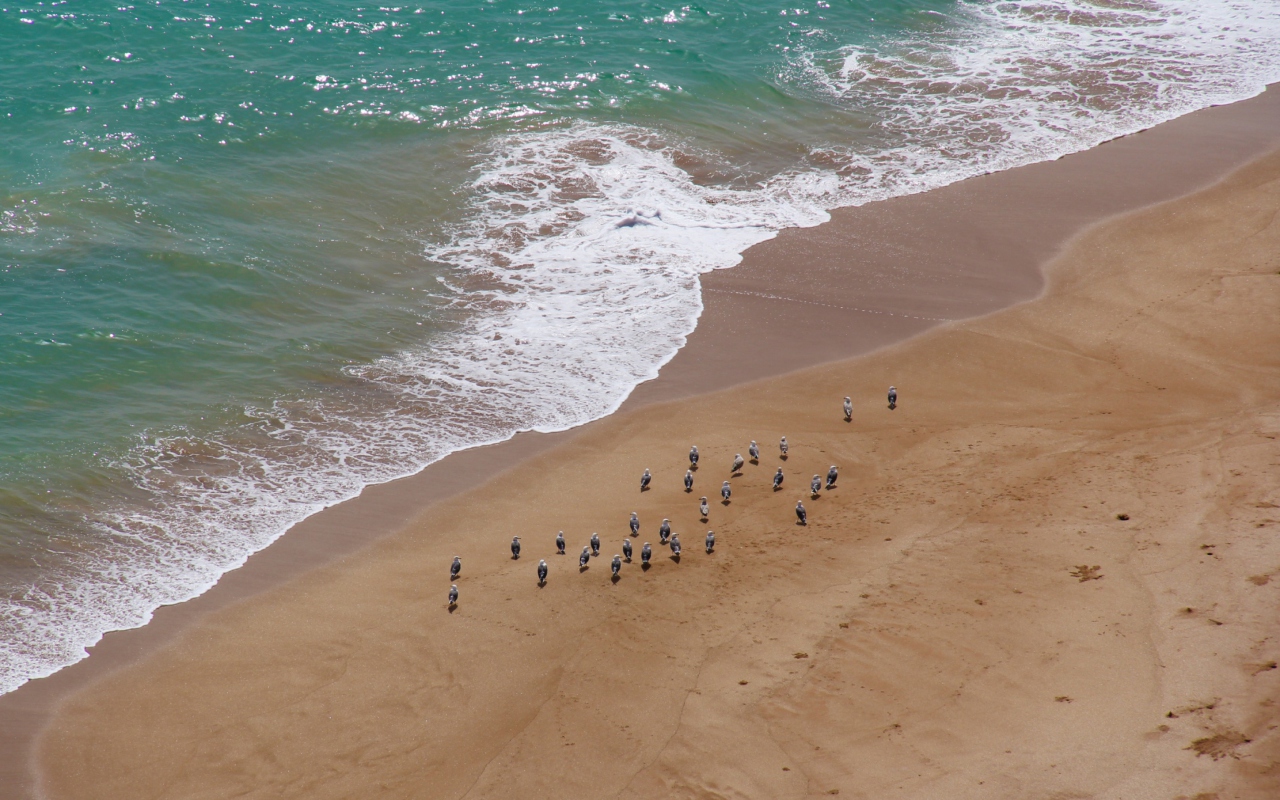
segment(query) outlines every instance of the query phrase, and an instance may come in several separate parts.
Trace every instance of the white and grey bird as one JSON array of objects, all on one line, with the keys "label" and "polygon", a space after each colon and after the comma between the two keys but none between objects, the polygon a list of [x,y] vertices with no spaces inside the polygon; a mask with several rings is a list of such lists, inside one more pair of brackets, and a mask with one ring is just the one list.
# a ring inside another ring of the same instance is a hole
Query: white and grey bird
[{"label": "white and grey bird", "polygon": [[731,468],[731,473],[736,473],[741,470],[744,464],[744,461],[741,454],[735,454]]},{"label": "white and grey bird", "polygon": [[640,487],[642,492],[648,489],[650,483],[652,478],[650,470],[646,468],[641,478]]},{"label": "white and grey bird", "polygon": [[705,520],[709,515],[709,508],[706,496],[701,498],[700,505],[700,511],[701,515]]},{"label": "white and grey bird", "polygon": [[730,499],[732,491],[729,481],[724,481],[721,488],[721,495],[724,501],[728,502]]},{"label": "white and grey bird", "polygon": [[833,465],[829,468],[826,478],[826,489],[830,489],[834,487],[838,479],[838,470],[837,466]]},{"label": "white and grey bird", "polygon": [[519,536],[514,536],[511,545],[511,551],[514,559],[518,559],[520,557],[521,545]]},{"label": "white and grey bird", "polygon": [[537,569],[537,573],[540,584],[545,583],[548,572],[548,566],[545,560],[540,560]]},{"label": "white and grey bird", "polygon": [[699,459],[699,453],[696,445],[692,445],[689,454],[689,460],[691,468],[693,468],[697,466]]},{"label": "white and grey bird", "polygon": [[640,527],[637,512],[632,511],[629,524],[632,536],[637,536]]},{"label": "white and grey bird", "polygon": [[815,474],[812,479],[811,486],[811,492],[813,496],[817,497],[819,494],[822,487],[822,479],[820,475]]},{"label": "white and grey bird", "polygon": [[461,561],[460,556],[455,556],[452,562],[450,571],[451,575],[451,580],[456,580],[461,570]]},{"label": "white and grey bird", "polygon": [[693,474],[691,470],[687,470],[684,479],[684,484],[686,492],[691,492],[693,484]]},{"label": "white and grey bird", "polygon": [[775,491],[780,488],[784,480],[784,474],[783,469],[779,467],[773,478],[773,488]]},{"label": "white and grey bird", "polygon": [[591,557],[591,551],[590,547],[584,546],[584,547],[580,555],[579,561],[580,567],[585,567],[588,563]]},{"label": "white and grey bird", "polygon": [[650,543],[646,542],[642,545],[641,554],[641,560],[643,565],[648,565],[652,556],[652,549]]},{"label": "white and grey bird", "polygon": [[844,408],[844,416],[846,421],[851,421],[853,409],[851,397],[847,396],[844,399],[843,410]]},{"label": "white and grey bird", "polygon": [[781,456],[785,459],[787,457],[789,450],[789,445],[785,436],[782,436],[779,444],[780,452]]},{"label": "white and grey bird", "polygon": [[748,448],[750,457],[753,462],[758,462],[760,456],[758,444],[755,440],[752,440]]},{"label": "white and grey bird", "polygon": [[450,606],[456,606],[459,595],[458,587],[455,583],[451,588],[448,594],[448,601]]},{"label": "white and grey bird", "polygon": [[557,535],[555,542],[558,554],[565,555],[566,545],[562,530]]},{"label": "white and grey bird", "polygon": [[613,576],[618,576],[622,565],[621,557],[615,553],[611,563],[611,571]]},{"label": "white and grey bird", "polygon": [[679,556],[681,551],[681,545],[679,541],[678,534],[673,534],[670,544],[673,556]]},{"label": "white and grey bird", "polygon": [[660,543],[665,544],[670,536],[671,534],[671,527],[669,519],[664,518],[659,530],[660,538]]},{"label": "white and grey bird", "polygon": [[897,395],[897,391],[894,386],[890,386],[888,393],[888,400],[890,408],[896,407]]},{"label": "white and grey bird", "polygon": [[714,531],[709,530],[706,535],[705,544],[706,552],[709,554],[713,552],[715,544],[715,536]]},{"label": "white and grey bird", "polygon": [[590,539],[590,548],[593,556],[598,556],[600,549],[600,541],[597,533],[593,533]]},{"label": "white and grey bird", "polygon": [[798,520],[801,525],[807,525],[807,513],[803,505],[802,501],[798,501],[795,510]]},{"label": "white and grey bird", "polygon": [[628,539],[624,539],[622,546],[622,551],[626,561],[629,563],[632,561],[632,552],[633,554],[632,544]]}]

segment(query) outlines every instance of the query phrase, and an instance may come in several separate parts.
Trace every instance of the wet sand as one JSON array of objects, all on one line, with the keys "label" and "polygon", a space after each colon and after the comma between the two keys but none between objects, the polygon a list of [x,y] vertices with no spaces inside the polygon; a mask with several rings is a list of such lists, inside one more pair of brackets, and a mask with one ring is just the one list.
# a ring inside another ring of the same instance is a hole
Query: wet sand
[{"label": "wet sand", "polygon": [[[598,749],[590,764],[577,766],[576,791],[595,797],[628,762],[612,756],[620,741],[661,761],[652,736],[696,730],[669,702],[687,708],[700,683],[680,670],[708,660],[697,648],[744,630],[739,611],[773,625],[760,609],[813,587],[814,575],[849,578],[846,548],[803,537],[789,547],[807,550],[802,569],[778,571],[764,553],[753,567],[749,547],[770,548],[777,509],[752,511],[750,480],[739,488],[716,579],[698,571],[700,534],[685,541],[688,555],[672,581],[626,599],[642,606],[627,612],[608,581],[573,581],[559,564],[548,589],[509,601],[490,595],[489,621],[455,624],[473,613],[472,591],[526,583],[535,561],[521,561],[518,579],[499,563],[511,531],[540,531],[547,541],[525,539],[532,556],[562,527],[575,544],[597,525],[607,540],[619,539],[641,460],[670,481],[696,429],[710,458],[726,460],[734,423],[770,446],[781,419],[797,425],[796,463],[827,448],[846,464],[844,484],[871,493],[884,477],[857,446],[822,443],[823,431],[805,426],[806,402],[832,414],[840,398],[788,397],[795,378],[711,397],[702,392],[889,345],[947,319],[980,314],[1038,294],[1043,261],[1075,230],[1106,215],[1186,192],[1275,142],[1274,94],[1205,113],[1054,163],[1003,173],[912,198],[842,212],[818,230],[789,232],[749,252],[741,268],[706,277],[707,314],[685,350],[616,417],[559,437],[530,437],[447,461],[420,477],[382,487],[306,523],[198,602],[167,610],[147,630],[110,636],[86,663],[4,698],[7,717],[34,728],[51,699],[98,680],[68,704],[44,745],[53,796],[146,796],[146,780],[162,781],[172,796],[189,796],[197,786],[219,786],[217,797],[248,788],[265,793],[360,793],[384,781],[448,797],[459,774],[476,780],[494,745],[539,735],[526,701],[537,698],[567,721],[561,728]],[[454,549],[468,551],[464,603],[453,618],[437,613],[443,588],[424,576],[440,572]],[[437,504],[415,519],[425,504],[477,484],[499,464],[513,464],[499,500],[490,487]],[[782,671],[769,680],[750,680],[753,715],[787,695]],[[574,718],[562,695],[569,678],[590,687],[592,713]],[[291,704],[290,690],[331,695],[332,715]],[[404,729],[402,717],[416,705],[429,710],[433,735]],[[1016,313],[929,333],[894,352],[895,363],[924,342]],[[649,532],[670,491],[672,483],[639,504]],[[635,735],[604,729],[603,701],[619,689],[614,716]],[[320,678],[328,667],[355,659],[366,671],[335,681]],[[860,413],[888,385],[858,379]],[[859,510],[850,505],[823,523],[852,532]],[[614,664],[597,647],[626,649],[642,671]],[[541,753],[536,773],[565,780],[563,764]],[[826,369],[866,375],[880,355]],[[1003,399],[1029,429],[1037,405]],[[720,708],[705,724],[742,727]],[[384,776],[342,746],[348,745],[388,768]],[[934,522],[898,520],[924,537]],[[914,464],[938,481],[944,462]],[[429,738],[448,729],[457,736],[447,749]],[[325,760],[323,767],[287,757],[303,751]],[[521,775],[530,762],[512,752],[506,759]],[[377,533],[406,529],[359,552]],[[578,487],[578,470],[606,478]],[[976,400],[971,394],[945,399],[948,408]],[[768,572],[772,590],[746,582]],[[958,486],[974,483],[963,471],[948,478]],[[591,655],[569,664],[565,647]],[[509,772],[493,793],[516,787]],[[406,770],[403,753],[417,753],[417,766]],[[676,530],[697,532],[696,520],[683,520]],[[557,793],[531,784],[528,794]],[[967,426],[940,418],[929,425]],[[789,498],[800,477],[788,475]],[[906,601],[886,605],[903,614]],[[324,716],[342,721],[329,731]]]}]

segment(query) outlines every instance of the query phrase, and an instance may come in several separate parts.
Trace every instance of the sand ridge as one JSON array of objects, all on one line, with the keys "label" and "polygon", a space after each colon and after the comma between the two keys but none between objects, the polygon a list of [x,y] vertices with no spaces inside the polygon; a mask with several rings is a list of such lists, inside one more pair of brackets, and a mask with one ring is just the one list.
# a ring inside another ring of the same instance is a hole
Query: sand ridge
[{"label": "sand ridge", "polygon": [[[1208,191],[1092,229],[1053,264],[1043,298],[979,320],[951,325],[881,353],[739,388],[619,415],[471,493],[434,507],[406,533],[211,617],[156,655],[68,699],[40,743],[44,790],[49,797],[809,797],[1274,797],[1280,794],[1280,738],[1275,735],[1280,649],[1271,632],[1280,601],[1280,257],[1280,156],[1267,157]],[[629,564],[615,585],[607,569],[634,509],[656,551],[651,571]],[[761,465],[746,465],[728,507],[718,503],[718,485],[751,437],[762,443]],[[657,523],[666,515],[686,545],[679,565],[657,546]],[[463,555],[459,609],[445,611],[449,558]],[[600,531],[604,555],[579,575],[575,556],[592,531]],[[807,479],[840,464],[839,488],[810,501]],[[690,443],[704,455],[692,496],[680,484]],[[533,569],[540,557],[552,564],[548,586],[538,590]],[[899,409],[887,411],[882,394],[891,382],[902,392]],[[811,525],[796,526],[792,507],[803,496]],[[569,555],[552,556],[555,531],[565,530]],[[525,558],[512,562],[507,543],[522,534]],[[715,554],[700,549],[706,527],[718,534]],[[695,506],[704,493],[713,507],[704,527]],[[653,491],[637,491],[643,468],[654,470]],[[846,393],[856,400],[852,423],[839,410]],[[768,488],[778,465],[787,473],[783,491]],[[775,442],[788,436],[792,456],[780,462]]]}]

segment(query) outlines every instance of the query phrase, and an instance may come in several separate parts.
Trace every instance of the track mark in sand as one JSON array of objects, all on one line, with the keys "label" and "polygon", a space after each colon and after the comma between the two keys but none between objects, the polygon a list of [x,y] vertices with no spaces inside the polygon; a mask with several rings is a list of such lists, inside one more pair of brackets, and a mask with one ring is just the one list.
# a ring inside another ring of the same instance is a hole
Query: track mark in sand
[{"label": "track mark in sand", "polygon": [[1208,755],[1215,761],[1225,757],[1240,758],[1236,751],[1239,747],[1252,741],[1239,732],[1229,731],[1229,732],[1217,734],[1211,737],[1203,737],[1192,742],[1186,749],[1195,751],[1198,757],[1202,755]]},{"label": "track mark in sand", "polygon": [[1081,583],[1092,580],[1098,580],[1104,577],[1099,571],[1101,569],[1099,565],[1090,566],[1086,565],[1078,565],[1069,573],[1074,577],[1078,578]]},{"label": "track mark in sand", "polygon": [[1264,663],[1245,664],[1246,668],[1253,677],[1263,672],[1277,669],[1277,661],[1269,661]]}]

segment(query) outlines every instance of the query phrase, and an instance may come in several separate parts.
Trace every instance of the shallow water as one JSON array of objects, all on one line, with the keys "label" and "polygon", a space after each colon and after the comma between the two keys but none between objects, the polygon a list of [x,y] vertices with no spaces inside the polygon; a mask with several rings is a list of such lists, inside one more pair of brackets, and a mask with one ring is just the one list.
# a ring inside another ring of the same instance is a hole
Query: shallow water
[{"label": "shallow water", "polygon": [[787,226],[819,224],[829,209],[934,187],[980,173],[1059,156],[1211,104],[1246,98],[1280,77],[1280,8],[1268,0],[1148,1],[715,3],[707,6],[503,2],[356,7],[323,3],[162,2],[91,9],[61,1],[0,10],[0,618],[0,692],[74,662],[105,631],[143,624],[157,606],[194,597],[298,520],[373,483],[410,473],[456,449],[506,438],[519,429],[559,430],[608,413],[679,348],[701,312],[697,275],[736,264],[740,251]]}]

